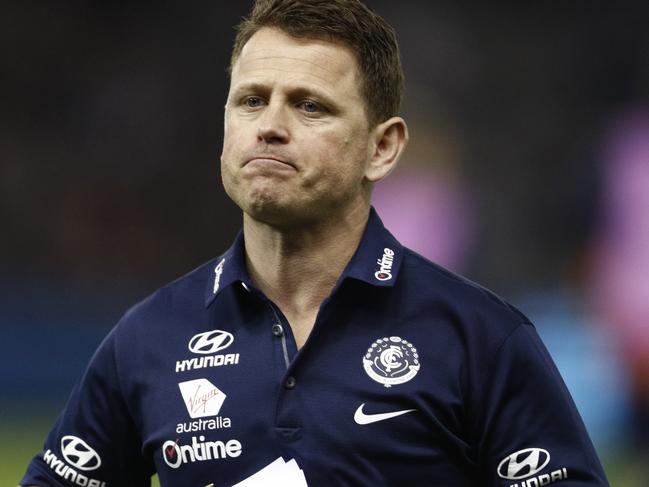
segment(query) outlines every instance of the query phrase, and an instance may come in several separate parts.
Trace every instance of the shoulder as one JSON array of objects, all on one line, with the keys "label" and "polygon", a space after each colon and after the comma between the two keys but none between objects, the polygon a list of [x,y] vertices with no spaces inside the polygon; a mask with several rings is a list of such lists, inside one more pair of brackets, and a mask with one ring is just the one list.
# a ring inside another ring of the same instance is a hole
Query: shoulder
[{"label": "shoulder", "polygon": [[149,329],[157,324],[167,322],[175,316],[189,316],[204,311],[206,290],[214,275],[213,269],[218,258],[214,258],[202,264],[183,276],[161,287],[128,309],[116,327],[116,331],[122,333],[133,328],[140,328]]},{"label": "shoulder", "polygon": [[442,317],[453,322],[455,326],[460,327],[467,333],[483,338],[489,337],[491,341],[502,341],[523,324],[531,325],[529,319],[514,306],[495,293],[482,286],[431,261],[409,249],[404,247],[404,256],[399,278],[399,284],[418,306],[426,306],[433,315]]}]

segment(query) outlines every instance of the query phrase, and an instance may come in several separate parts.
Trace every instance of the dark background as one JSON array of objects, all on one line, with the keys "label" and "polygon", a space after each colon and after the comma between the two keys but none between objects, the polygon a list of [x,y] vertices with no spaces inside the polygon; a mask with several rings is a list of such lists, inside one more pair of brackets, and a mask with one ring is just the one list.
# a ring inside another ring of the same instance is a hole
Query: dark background
[{"label": "dark background", "polygon": [[[241,225],[240,213],[222,191],[219,172],[223,111],[228,85],[226,71],[236,22],[248,12],[248,2],[196,1],[192,2],[24,1],[0,6],[0,331],[2,339],[2,418],[6,431],[28,422],[34,413],[50,422],[99,341],[126,308],[158,287],[224,251]],[[647,117],[649,91],[649,9],[644,2],[506,2],[474,3],[367,0],[397,29],[407,81],[403,110],[414,139],[399,171],[423,171],[459,195],[465,218],[454,218],[460,230],[423,235],[430,241],[445,240],[460,252],[447,261],[433,252],[429,256],[508,297],[533,317],[569,384],[572,366],[578,384],[584,372],[601,395],[606,384],[622,384],[614,413],[588,425],[612,472],[625,471],[624,485],[645,485],[641,466],[627,459],[648,443],[633,431],[647,431],[643,385],[636,361],[627,358],[624,345],[601,354],[601,336],[624,336],[623,325],[592,304],[596,249],[611,225],[603,227],[609,205],[607,145],[621,120]],[[592,404],[592,396],[571,388],[578,404]],[[574,349],[552,348],[553,335],[558,345],[574,334]],[[37,429],[34,453],[47,429]],[[573,367],[598,357],[586,371]],[[649,251],[639,250],[632,258],[649,259]],[[398,235],[405,240],[423,238],[419,235]]]}]

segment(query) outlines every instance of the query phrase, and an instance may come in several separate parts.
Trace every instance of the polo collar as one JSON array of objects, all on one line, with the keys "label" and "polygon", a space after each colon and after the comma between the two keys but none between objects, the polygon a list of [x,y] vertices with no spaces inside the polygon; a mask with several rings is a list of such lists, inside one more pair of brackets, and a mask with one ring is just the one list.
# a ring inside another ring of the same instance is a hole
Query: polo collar
[{"label": "polo collar", "polygon": [[[391,287],[395,285],[403,257],[404,248],[384,226],[375,209],[371,207],[367,224],[357,250],[340,277],[339,282],[347,278],[359,280],[378,287]],[[211,266],[213,273],[209,276],[205,296],[205,305],[209,306],[216,296],[224,289],[235,283],[240,282],[245,288],[250,289],[254,288],[246,267],[244,255],[244,231],[240,231],[229,249],[221,256],[214,260]]]},{"label": "polo collar", "polygon": [[224,289],[235,283],[240,282],[245,287],[252,289],[252,283],[245,263],[244,252],[244,240],[243,231],[239,231],[231,247],[222,255],[214,260],[210,268],[212,269],[211,273],[208,277],[205,293],[205,303],[206,307],[210,305],[216,296]]},{"label": "polo collar", "polygon": [[348,277],[363,281],[369,284],[380,287],[393,287],[397,279],[403,256],[404,248],[398,241],[384,226],[375,209],[371,207],[367,224],[359,245],[351,260],[341,276],[341,280]]}]

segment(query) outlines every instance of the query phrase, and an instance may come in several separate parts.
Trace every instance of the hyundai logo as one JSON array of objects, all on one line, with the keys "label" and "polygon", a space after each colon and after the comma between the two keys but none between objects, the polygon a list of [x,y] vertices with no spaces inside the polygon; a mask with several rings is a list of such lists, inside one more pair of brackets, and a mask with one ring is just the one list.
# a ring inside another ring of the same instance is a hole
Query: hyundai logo
[{"label": "hyundai logo", "polygon": [[234,340],[233,334],[220,330],[213,330],[206,332],[200,333],[194,336],[190,341],[188,347],[191,352],[199,354],[212,354],[224,349],[231,345]]},{"label": "hyundai logo", "polygon": [[498,475],[502,478],[510,480],[517,480],[534,475],[543,469],[550,462],[550,455],[548,451],[540,448],[527,448],[513,453],[504,459],[498,466]]},{"label": "hyundai logo", "polygon": [[101,460],[98,454],[83,440],[75,436],[67,435],[62,438],[61,443],[61,450],[64,457],[67,462],[76,468],[85,471],[95,470],[101,466]]}]

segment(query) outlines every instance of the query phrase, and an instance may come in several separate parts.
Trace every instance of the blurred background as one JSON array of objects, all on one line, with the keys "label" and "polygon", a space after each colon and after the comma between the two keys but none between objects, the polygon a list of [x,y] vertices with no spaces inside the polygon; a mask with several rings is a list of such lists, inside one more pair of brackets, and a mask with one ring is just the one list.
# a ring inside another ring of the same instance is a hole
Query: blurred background
[{"label": "blurred background", "polygon": [[[649,8],[641,2],[491,2],[487,3],[368,0],[398,31],[407,82],[403,111],[411,129],[411,144],[397,172],[376,188],[374,202],[385,222],[403,242],[433,260],[496,291],[532,318],[569,386],[614,486],[649,486],[649,120]],[[98,343],[130,305],[227,248],[240,225],[240,214],[221,189],[218,165],[233,25],[248,12],[249,2],[174,2],[44,1],[28,0],[0,6],[0,437],[0,485],[16,485],[32,455],[38,452],[49,428]]]}]

